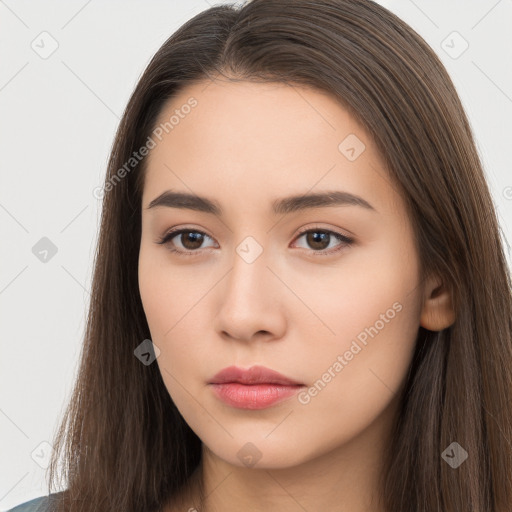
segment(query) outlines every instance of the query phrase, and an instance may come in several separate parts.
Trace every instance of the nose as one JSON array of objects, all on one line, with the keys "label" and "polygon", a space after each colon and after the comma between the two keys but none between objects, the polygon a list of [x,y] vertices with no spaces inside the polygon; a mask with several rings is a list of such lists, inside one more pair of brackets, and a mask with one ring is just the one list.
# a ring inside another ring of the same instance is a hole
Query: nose
[{"label": "nose", "polygon": [[217,333],[225,339],[233,339],[247,342],[256,338],[276,339],[283,337],[286,329],[286,315],[285,311],[286,293],[286,288],[276,275],[275,271],[264,250],[254,261],[247,260],[235,253],[232,267],[218,288],[216,297],[218,313],[215,318],[215,328]]}]

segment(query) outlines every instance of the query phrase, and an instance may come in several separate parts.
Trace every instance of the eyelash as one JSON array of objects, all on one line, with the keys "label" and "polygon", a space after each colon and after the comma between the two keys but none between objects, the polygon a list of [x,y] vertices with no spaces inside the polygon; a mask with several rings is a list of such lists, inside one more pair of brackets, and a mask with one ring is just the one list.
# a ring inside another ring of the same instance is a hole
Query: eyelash
[{"label": "eyelash", "polygon": [[[316,227],[310,228],[300,231],[295,240],[298,240],[301,236],[310,232],[317,232],[326,233],[334,236],[338,241],[343,242],[338,248],[329,250],[307,251],[313,253],[313,256],[328,256],[338,252],[344,248],[351,245],[354,241],[353,239],[334,231]],[[183,233],[198,233],[207,237],[210,238],[209,235],[200,230],[189,228],[180,228],[168,232],[155,243],[160,244],[166,244],[179,235]],[[190,251],[173,248],[169,245],[168,250],[182,256],[195,256],[199,254],[200,250]]]}]

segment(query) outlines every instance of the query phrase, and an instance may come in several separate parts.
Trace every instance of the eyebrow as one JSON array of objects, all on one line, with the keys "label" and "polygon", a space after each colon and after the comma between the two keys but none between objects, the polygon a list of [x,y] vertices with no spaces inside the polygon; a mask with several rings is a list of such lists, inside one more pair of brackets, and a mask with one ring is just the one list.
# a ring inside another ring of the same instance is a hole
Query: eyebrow
[{"label": "eyebrow", "polygon": [[[363,198],[345,191],[325,191],[327,192],[300,194],[278,199],[272,202],[272,212],[276,215],[291,213],[308,209],[328,207],[347,206],[355,205],[361,207],[370,211],[377,212],[375,208]],[[146,209],[150,209],[160,207],[166,207],[192,210],[206,213],[221,217],[223,213],[221,208],[218,202],[208,198],[183,192],[179,192],[167,190],[152,200]]]}]

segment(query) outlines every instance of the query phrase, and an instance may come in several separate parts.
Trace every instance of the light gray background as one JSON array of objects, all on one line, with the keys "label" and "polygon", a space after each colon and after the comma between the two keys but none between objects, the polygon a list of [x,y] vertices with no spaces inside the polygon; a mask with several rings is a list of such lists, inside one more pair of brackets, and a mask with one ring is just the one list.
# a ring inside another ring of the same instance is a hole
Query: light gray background
[{"label": "light gray background", "polygon": [[[1,253],[0,278],[1,350],[0,365],[0,510],[6,510],[21,502],[46,494],[45,469],[52,439],[75,377],[88,305],[93,256],[98,233],[100,204],[91,191],[103,183],[108,155],[119,118],[140,75],[157,49],[186,20],[215,3],[204,0],[130,1],[26,1],[0,0],[0,159],[2,183],[0,190]],[[512,133],[512,0],[402,0],[380,1],[420,33],[442,59],[454,81],[470,119],[506,238],[512,240],[512,176],[509,153]],[[45,263],[34,255],[32,248],[45,236],[57,247],[57,253]],[[50,56],[45,55],[56,43],[58,47]],[[465,40],[469,46],[460,56]]]}]

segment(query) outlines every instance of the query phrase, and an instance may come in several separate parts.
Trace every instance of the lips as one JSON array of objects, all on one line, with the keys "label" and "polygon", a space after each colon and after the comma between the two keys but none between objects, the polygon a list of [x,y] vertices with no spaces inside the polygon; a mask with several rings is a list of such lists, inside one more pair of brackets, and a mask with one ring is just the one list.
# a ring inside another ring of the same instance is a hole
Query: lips
[{"label": "lips", "polygon": [[299,386],[304,384],[263,366],[256,365],[246,369],[233,366],[225,368],[216,374],[210,382],[210,384],[238,383],[247,385],[268,384],[272,384],[288,386]]},{"label": "lips", "polygon": [[257,410],[266,408],[283,401],[294,395],[305,385],[268,368],[256,365],[248,369],[231,366],[217,373],[209,383],[212,390],[219,399],[230,406],[241,409]]}]

